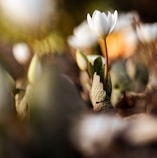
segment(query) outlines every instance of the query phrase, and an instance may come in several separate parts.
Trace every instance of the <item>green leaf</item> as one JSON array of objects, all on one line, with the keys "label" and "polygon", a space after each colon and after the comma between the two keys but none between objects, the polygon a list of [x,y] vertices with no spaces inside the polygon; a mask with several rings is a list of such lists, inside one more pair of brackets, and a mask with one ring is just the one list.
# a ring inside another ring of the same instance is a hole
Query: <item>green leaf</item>
[{"label": "green leaf", "polygon": [[110,99],[112,92],[112,85],[110,73],[108,73],[108,77],[106,91],[106,99]]},{"label": "green leaf", "polygon": [[125,68],[125,65],[123,61],[119,60],[120,61],[117,61],[113,64],[112,65],[110,72],[112,82],[113,88],[118,88],[122,91],[125,91],[130,89],[132,83],[131,79],[128,74]]},{"label": "green leaf", "polygon": [[93,78],[94,72],[95,72],[94,67],[89,61],[88,63],[88,71],[89,75]]},{"label": "green leaf", "polygon": [[98,75],[102,67],[102,61],[101,57],[99,57],[95,59],[94,61],[94,65],[95,73],[96,71]]},{"label": "green leaf", "polygon": [[102,60],[102,59],[103,58],[99,57],[95,59],[94,64],[94,69],[98,76],[99,74],[100,77],[100,82],[103,82],[104,80],[104,66]]},{"label": "green leaf", "polygon": [[146,85],[148,82],[149,75],[148,70],[146,66],[146,65],[141,62],[138,62],[136,63],[135,64],[136,71],[135,76],[135,80],[136,80],[140,81],[142,85]]},{"label": "green leaf", "polygon": [[104,80],[104,71],[105,67],[106,66],[102,65],[102,69],[101,67],[99,74],[100,76],[100,80],[103,84]]}]

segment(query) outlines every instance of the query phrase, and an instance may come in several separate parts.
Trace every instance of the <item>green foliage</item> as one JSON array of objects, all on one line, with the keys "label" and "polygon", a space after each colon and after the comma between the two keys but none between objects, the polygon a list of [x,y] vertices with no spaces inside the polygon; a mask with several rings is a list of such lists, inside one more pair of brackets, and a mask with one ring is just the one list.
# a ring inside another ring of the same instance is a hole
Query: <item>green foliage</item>
[{"label": "green foliage", "polygon": [[149,79],[148,75],[149,76],[147,67],[142,63],[138,62],[136,64],[135,62],[136,71],[135,76],[135,80],[139,80],[140,81],[142,85],[146,85],[148,82],[148,77]]},{"label": "green foliage", "polygon": [[56,53],[60,54],[63,53],[64,49],[65,51],[65,42],[61,34],[60,34],[56,32],[53,32],[51,33],[45,37],[40,39],[37,39],[33,40],[32,47],[33,51],[39,53],[41,55],[47,54],[50,53]]},{"label": "green foliage", "polygon": [[112,92],[112,85],[110,73],[108,73],[108,77],[106,91],[106,98],[104,99],[109,100],[110,100],[110,99]]},{"label": "green foliage", "polygon": [[132,83],[131,79],[128,74],[125,68],[125,65],[123,61],[116,61],[116,62],[112,64],[111,71],[110,70],[112,82],[113,88],[120,89],[121,92],[123,92],[130,89]]},{"label": "green foliage", "polygon": [[104,66],[102,62],[102,58],[101,57],[97,57],[94,61],[94,64],[91,64],[89,61],[88,65],[88,69],[89,73],[91,76],[92,78],[94,74],[96,71],[97,75],[101,76],[100,77],[100,81],[103,82],[104,80]]},{"label": "green foliage", "polygon": [[94,71],[95,73],[94,67],[89,61],[88,63],[88,70],[89,74],[93,79]]}]

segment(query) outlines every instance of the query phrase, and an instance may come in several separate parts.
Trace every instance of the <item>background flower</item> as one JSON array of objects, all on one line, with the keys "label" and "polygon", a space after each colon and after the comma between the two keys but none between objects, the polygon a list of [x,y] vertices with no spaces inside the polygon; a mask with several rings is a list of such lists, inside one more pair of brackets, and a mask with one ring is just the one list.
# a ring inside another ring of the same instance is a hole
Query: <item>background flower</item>
[{"label": "background flower", "polygon": [[68,43],[71,47],[79,49],[84,48],[89,48],[93,46],[97,43],[97,38],[90,29],[86,21],[82,22],[79,26],[75,28],[73,32],[73,36],[70,36],[68,39]]},{"label": "background flower", "polygon": [[153,24],[146,23],[148,24],[141,24],[141,25],[137,27],[137,33],[140,40],[141,41],[145,43],[148,43],[152,42],[157,39],[157,23],[151,23]]},{"label": "background flower", "polygon": [[49,20],[52,15],[52,12],[54,15],[55,7],[54,1],[50,0],[13,0],[15,1],[9,0],[0,0],[0,7],[2,11],[2,13],[9,22],[11,24],[17,27],[22,28],[20,27],[27,29],[35,29],[39,28],[40,25],[43,24]]},{"label": "background flower", "polygon": [[13,51],[13,55],[17,62],[24,65],[25,64],[30,60],[31,56],[31,52],[29,47],[26,43],[20,42],[22,43],[18,43],[13,46],[13,50],[11,51]]}]

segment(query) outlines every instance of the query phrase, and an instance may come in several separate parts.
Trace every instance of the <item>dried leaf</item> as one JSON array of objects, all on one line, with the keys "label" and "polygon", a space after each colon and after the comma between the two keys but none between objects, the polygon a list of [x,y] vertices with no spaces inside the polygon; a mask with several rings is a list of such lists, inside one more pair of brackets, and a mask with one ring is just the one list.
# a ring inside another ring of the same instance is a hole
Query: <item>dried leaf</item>
[{"label": "dried leaf", "polygon": [[28,84],[24,93],[24,91],[20,91],[22,92],[15,95],[16,105],[16,109],[18,116],[22,119],[29,118],[29,111],[32,97],[32,93],[33,87],[31,84]]},{"label": "dried leaf", "polygon": [[104,106],[103,100],[104,102],[106,95],[106,91],[104,91],[103,87],[103,83],[100,82],[100,76],[95,73],[94,74],[93,79],[92,86],[90,94],[91,101],[93,105],[93,107],[95,111],[99,111],[100,110],[102,106]]}]

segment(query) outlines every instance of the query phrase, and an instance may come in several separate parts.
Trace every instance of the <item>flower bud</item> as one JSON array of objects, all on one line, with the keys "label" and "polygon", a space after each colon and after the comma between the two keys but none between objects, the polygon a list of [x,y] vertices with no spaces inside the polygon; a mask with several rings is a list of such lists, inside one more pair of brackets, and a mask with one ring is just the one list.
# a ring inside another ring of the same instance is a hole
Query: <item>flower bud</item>
[{"label": "flower bud", "polygon": [[42,67],[39,57],[37,54],[35,54],[32,59],[28,70],[28,81],[33,84],[34,82],[35,84],[35,82],[39,77],[41,75]]}]

